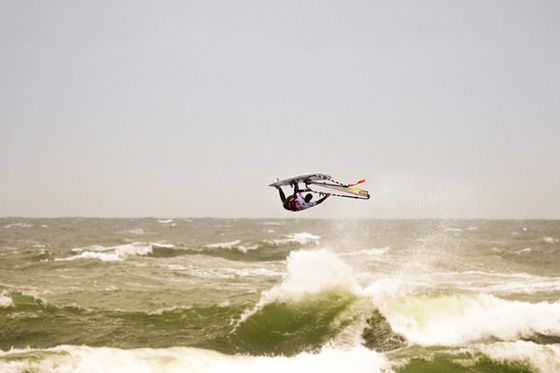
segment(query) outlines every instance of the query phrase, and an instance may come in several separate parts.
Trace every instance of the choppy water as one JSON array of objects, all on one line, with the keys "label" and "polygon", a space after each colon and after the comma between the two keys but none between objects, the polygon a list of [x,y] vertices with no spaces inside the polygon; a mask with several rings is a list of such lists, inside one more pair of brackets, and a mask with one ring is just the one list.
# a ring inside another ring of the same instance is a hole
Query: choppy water
[{"label": "choppy water", "polygon": [[0,219],[0,371],[133,371],[248,372],[257,371],[386,372],[560,372],[560,221],[393,221],[166,219]]}]

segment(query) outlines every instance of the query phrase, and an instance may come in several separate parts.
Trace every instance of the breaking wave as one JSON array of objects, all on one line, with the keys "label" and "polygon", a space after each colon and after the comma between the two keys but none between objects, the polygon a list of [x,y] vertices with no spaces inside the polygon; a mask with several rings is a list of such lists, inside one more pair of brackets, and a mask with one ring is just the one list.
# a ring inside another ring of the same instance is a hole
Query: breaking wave
[{"label": "breaking wave", "polygon": [[522,341],[502,342],[472,345],[467,347],[432,347],[428,349],[416,346],[388,353],[394,370],[400,372],[488,372],[543,373],[558,372],[560,368],[560,345],[544,345]]},{"label": "breaking wave", "polygon": [[0,353],[0,369],[6,373],[29,371],[44,371],[73,372],[77,371],[110,372],[135,371],[180,372],[219,372],[248,373],[300,371],[334,372],[349,371],[358,373],[363,372],[370,373],[384,371],[389,367],[389,363],[384,356],[364,348],[341,350],[326,348],[318,353],[302,353],[292,357],[276,357],[232,356],[204,349],[185,347],[178,347],[163,349],[149,348],[126,350],[113,348],[64,345],[43,350],[29,349],[16,350]]},{"label": "breaking wave", "polygon": [[276,244],[282,244],[296,242],[300,244],[300,245],[304,245],[308,243],[318,243],[320,239],[320,236],[316,235],[306,232],[297,233],[289,234],[285,238],[281,239],[274,239],[269,242]]},{"label": "breaking wave", "polygon": [[384,303],[378,304],[381,311],[396,332],[404,336],[410,342],[425,346],[438,345],[457,345],[480,341],[514,341],[518,339],[523,339],[541,342],[546,341],[556,343],[560,342],[560,302],[544,302],[534,303],[506,300],[487,294],[478,294],[474,295],[411,295],[390,299],[386,299]]},{"label": "breaking wave", "polygon": [[[382,350],[402,346],[403,339],[396,338],[390,327],[382,315],[375,313],[375,309],[370,301],[357,295],[360,288],[350,267],[344,263],[333,253],[320,248],[320,250],[301,250],[292,252],[287,261],[287,271],[282,282],[276,286],[262,293],[259,302],[253,307],[245,311],[233,331],[224,342],[232,347],[228,352],[282,355],[292,356],[304,352],[316,352],[328,345],[352,347],[358,346],[364,341],[364,345]],[[401,341],[388,347],[388,341],[393,339]]]},{"label": "breaking wave", "polygon": [[227,371],[235,373],[305,371],[329,373],[334,372],[424,372],[535,372],[544,373],[555,372],[560,369],[560,346],[544,346],[521,341],[513,343],[498,343],[469,348],[453,349],[437,349],[423,352],[424,357],[409,357],[411,350],[401,350],[388,356],[360,347],[345,349],[326,347],[315,353],[302,352],[291,357],[279,356],[263,356],[229,355],[205,349],[189,347],[126,349],[66,345],[45,349],[15,349],[0,353],[0,369],[6,373],[25,372],[80,372],[84,371],[99,372],[142,371],[211,373]]},{"label": "breaking wave", "polygon": [[95,245],[85,248],[72,249],[75,252],[79,252],[79,254],[64,258],[56,258],[55,261],[71,261],[81,259],[94,259],[106,262],[119,261],[123,260],[131,256],[144,256],[150,254],[152,251],[152,246],[139,243],[133,243],[131,244],[127,244],[108,247],[99,245]]},{"label": "breaking wave", "polygon": [[0,308],[5,308],[10,307],[14,305],[13,301],[8,292],[4,291],[3,290],[0,294]]},{"label": "breaking wave", "polygon": [[224,258],[229,260],[248,261],[273,261],[286,259],[292,251],[300,249],[309,245],[316,245],[321,237],[305,232],[289,234],[285,238],[246,243],[239,240],[207,244],[198,248],[183,248],[172,251],[154,250],[152,256],[167,256],[190,255],[205,255]]}]

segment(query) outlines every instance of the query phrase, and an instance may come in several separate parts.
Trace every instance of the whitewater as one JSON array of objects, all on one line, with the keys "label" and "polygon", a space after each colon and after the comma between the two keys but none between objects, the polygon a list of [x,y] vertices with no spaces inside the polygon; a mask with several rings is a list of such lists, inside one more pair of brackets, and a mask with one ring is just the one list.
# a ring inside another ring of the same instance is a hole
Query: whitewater
[{"label": "whitewater", "polygon": [[560,372],[560,221],[419,220],[182,219],[165,217],[138,219],[63,218],[57,219],[0,218],[0,372],[264,372],[430,372]]}]

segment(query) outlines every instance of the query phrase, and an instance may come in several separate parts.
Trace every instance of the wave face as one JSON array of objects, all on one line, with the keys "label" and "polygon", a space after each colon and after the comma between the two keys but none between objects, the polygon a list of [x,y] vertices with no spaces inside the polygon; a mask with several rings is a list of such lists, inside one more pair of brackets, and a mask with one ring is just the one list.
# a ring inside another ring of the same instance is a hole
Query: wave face
[{"label": "wave face", "polygon": [[227,338],[231,345],[231,352],[248,353],[254,355],[280,355],[291,356],[303,352],[317,351],[330,340],[338,334],[350,320],[338,319],[341,315],[352,303],[355,299],[351,294],[329,291],[307,296],[297,301],[268,303],[243,320]]},{"label": "wave face", "polygon": [[0,218],[0,372],[94,371],[147,371],[232,372],[273,371],[372,372],[560,372],[560,221],[380,221],[205,219],[28,219]]},{"label": "wave face", "polygon": [[[64,344],[86,344],[92,346],[115,346],[126,348],[147,344],[154,347],[172,347],[176,345],[204,345],[209,341],[228,332],[231,320],[240,317],[244,308],[237,306],[220,306],[173,308],[151,312],[87,309],[75,306],[56,306],[31,296],[12,292],[11,297],[12,303],[7,307],[0,308],[0,324],[4,335],[0,342],[0,348],[6,350],[19,345],[19,341],[33,341],[34,346],[43,348]],[[141,333],[134,332],[141,329]]]}]

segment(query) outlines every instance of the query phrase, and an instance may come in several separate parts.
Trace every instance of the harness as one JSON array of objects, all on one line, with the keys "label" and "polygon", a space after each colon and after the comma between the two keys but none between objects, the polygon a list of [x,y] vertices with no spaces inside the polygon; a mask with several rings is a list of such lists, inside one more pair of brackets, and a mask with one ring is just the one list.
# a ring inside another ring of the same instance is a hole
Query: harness
[{"label": "harness", "polygon": [[288,209],[292,211],[296,211],[298,210],[297,201],[297,197],[296,197],[293,195],[292,195],[288,197],[287,201],[287,205]]}]

